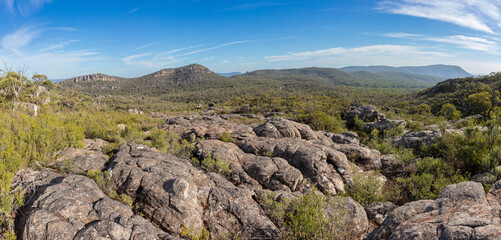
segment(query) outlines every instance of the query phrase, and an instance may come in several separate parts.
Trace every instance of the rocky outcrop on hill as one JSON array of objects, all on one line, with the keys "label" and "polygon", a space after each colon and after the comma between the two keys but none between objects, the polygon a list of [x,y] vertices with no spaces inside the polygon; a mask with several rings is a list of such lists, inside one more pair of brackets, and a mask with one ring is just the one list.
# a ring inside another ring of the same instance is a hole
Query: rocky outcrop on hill
[{"label": "rocky outcrop on hill", "polygon": [[464,182],[447,186],[437,200],[424,200],[408,203],[403,206],[397,208],[387,216],[381,225],[368,235],[368,239],[484,239],[500,239],[501,233],[501,209],[500,205],[501,201],[501,181],[496,183],[487,195],[485,193],[481,184],[472,182]]},{"label": "rocky outcrop on hill", "polygon": [[375,107],[371,105],[365,106],[361,104],[356,104],[351,106],[350,111],[347,112],[345,117],[348,126],[352,126],[354,124],[355,118],[357,118],[363,121],[370,122],[377,121],[381,118],[385,117],[385,115],[379,112]]},{"label": "rocky outcrop on hill", "polygon": [[17,173],[13,180],[13,186],[20,187],[26,191],[24,205],[17,217],[17,235],[22,239],[142,239],[178,239],[162,231],[141,216],[136,215],[126,206],[106,196],[99,188],[94,181],[83,176],[75,175],[66,176],[49,171],[22,171]]},{"label": "rocky outcrop on hill", "polygon": [[369,133],[370,133],[375,130],[378,130],[379,132],[388,131],[398,127],[405,127],[406,125],[406,121],[402,120],[391,120],[383,117],[383,118],[378,121],[379,122],[368,123],[363,126],[363,131]]},{"label": "rocky outcrop on hill", "polygon": [[93,74],[82,76],[71,78],[66,81],[77,82],[98,81],[115,81],[120,78],[118,78],[118,77],[106,75],[101,73],[96,73],[98,74]]}]

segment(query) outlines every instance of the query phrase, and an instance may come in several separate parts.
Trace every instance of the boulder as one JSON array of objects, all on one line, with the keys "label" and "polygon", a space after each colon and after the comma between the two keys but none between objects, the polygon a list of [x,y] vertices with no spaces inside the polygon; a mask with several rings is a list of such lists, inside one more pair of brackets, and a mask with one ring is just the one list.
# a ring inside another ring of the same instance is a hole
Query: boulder
[{"label": "boulder", "polygon": [[442,135],[439,131],[421,131],[419,132],[412,132],[405,134],[402,136],[394,139],[393,142],[397,147],[406,148],[412,148],[416,150],[420,150],[423,146],[430,145],[434,143],[436,138]]},{"label": "boulder", "polygon": [[292,139],[288,138],[278,139],[258,137],[237,142],[237,145],[246,153],[278,157],[285,159],[293,167],[301,171],[304,177],[309,179],[318,186],[319,190],[334,195],[338,192],[344,192],[344,181],[351,178],[352,170],[351,165],[344,154],[340,152],[322,145],[314,144],[302,139]]},{"label": "boulder", "polygon": [[344,132],[340,134],[333,134],[331,138],[334,143],[341,144],[349,144],[358,145],[360,144],[360,140],[358,134],[354,132]]},{"label": "boulder", "polygon": [[298,123],[288,120],[281,118],[274,118],[266,120],[266,122],[254,128],[254,132],[255,132],[257,136],[269,138],[273,138],[277,139],[284,138],[303,139],[310,140],[316,139],[317,135],[308,125]]},{"label": "boulder", "polygon": [[363,126],[363,131],[367,133],[370,133],[375,130],[378,130],[379,132],[388,131],[401,126],[404,127],[406,126],[406,121],[402,120],[392,120],[385,118],[381,118],[378,122],[368,123]]},{"label": "boulder", "polygon": [[499,202],[498,198],[500,182],[496,183],[487,196],[486,195],[481,184],[473,182],[463,182],[458,184],[454,184],[447,186],[436,200],[424,200],[408,203],[392,211],[385,219],[382,224],[368,235],[368,239],[500,239],[501,233],[501,224]]},{"label": "boulder", "polygon": [[112,179],[118,194],[126,194],[133,199],[138,211],[149,220],[156,224],[163,230],[172,234],[178,234],[184,229],[193,230],[196,235],[205,227],[210,233],[211,238],[219,238],[240,232],[245,237],[252,239],[277,239],[278,230],[274,224],[265,216],[260,207],[253,199],[254,192],[245,188],[239,188],[217,173],[208,173],[197,168],[187,159],[181,159],[169,154],[160,154],[143,145],[129,144],[120,148],[117,154],[112,158],[109,169],[112,174]]},{"label": "boulder", "polygon": [[349,126],[353,125],[354,121],[356,117],[361,120],[367,122],[369,122],[378,121],[379,119],[384,117],[384,114],[380,113],[374,106],[370,105],[366,106],[362,105],[354,105],[349,109],[351,110],[346,113],[345,120],[347,121],[347,125]]},{"label": "boulder", "polygon": [[378,225],[381,225],[388,214],[394,210],[397,206],[390,202],[377,202],[365,207],[365,210],[369,219],[373,221]]},{"label": "boulder", "polygon": [[131,209],[121,203],[111,199],[102,192],[94,181],[83,176],[75,175],[64,176],[50,171],[39,172],[22,170],[16,174],[13,180],[13,188],[21,187],[26,191],[24,205],[19,211],[23,214],[18,214],[17,235],[24,239],[133,239],[179,239],[159,229],[142,217],[133,213]]},{"label": "boulder", "polygon": [[85,175],[88,170],[103,170],[108,160],[108,156],[102,153],[102,148],[106,141],[99,139],[86,139],[85,141],[86,147],[83,149],[69,148],[61,151],[57,156],[56,162],[51,166],[64,172],[68,172],[80,174],[84,174]]}]

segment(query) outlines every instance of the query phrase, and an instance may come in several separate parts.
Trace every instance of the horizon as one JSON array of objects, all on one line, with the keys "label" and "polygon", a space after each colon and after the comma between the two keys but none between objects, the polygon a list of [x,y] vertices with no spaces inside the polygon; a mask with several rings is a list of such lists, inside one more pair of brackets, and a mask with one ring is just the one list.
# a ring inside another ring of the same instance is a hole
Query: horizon
[{"label": "horizon", "polygon": [[[208,67],[198,63],[190,63],[190,64],[169,68],[165,68],[154,70],[156,71],[149,72],[143,75],[131,76],[126,77],[118,75],[113,75],[101,72],[91,73],[86,74],[82,75],[74,76],[68,78],[56,79],[49,79],[54,80],[58,82],[61,81],[68,80],[74,78],[86,76],[90,75],[103,74],[111,77],[128,78],[138,78],[157,72],[167,69],[173,69],[180,68],[192,65],[200,65],[207,68],[216,74],[223,76],[223,74],[231,74],[236,73],[236,75],[249,73],[254,71],[267,70],[287,70],[296,69],[319,68],[327,68],[329,67],[324,67],[308,66],[297,68],[282,68],[270,69],[272,68],[266,69],[257,69],[250,71],[243,72],[239,71],[229,72],[218,72],[214,71]],[[356,66],[346,66],[338,68],[329,68],[330,69],[337,69],[349,73],[341,69],[343,68],[354,67],[393,67],[397,68],[402,67],[418,67],[441,66],[454,66],[456,65],[433,64],[434,65],[412,66],[398,66],[378,65]],[[477,74],[466,72],[474,76],[479,76],[482,74]]]},{"label": "horizon", "polygon": [[452,2],[443,0],[341,1],[245,1],[247,2],[194,0],[190,1],[115,1],[99,2],[95,1],[27,0],[0,0],[0,19],[4,24],[0,31],[0,59],[15,70],[24,69],[29,73],[42,73],[53,79],[63,79],[96,73],[125,77],[138,77],[161,69],[185,66],[196,62],[217,73],[246,72],[262,69],[282,69],[314,67],[340,68],[350,66],[421,66],[441,64],[459,66],[473,75],[481,75],[501,71],[501,37],[501,3],[479,0],[474,1],[460,0]]}]

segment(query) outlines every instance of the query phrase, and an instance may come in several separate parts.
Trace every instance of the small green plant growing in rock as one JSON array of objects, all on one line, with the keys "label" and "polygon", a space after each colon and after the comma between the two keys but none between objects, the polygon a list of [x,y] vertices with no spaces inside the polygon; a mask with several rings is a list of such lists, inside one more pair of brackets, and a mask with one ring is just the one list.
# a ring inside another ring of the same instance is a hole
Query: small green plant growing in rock
[{"label": "small green plant growing in rock", "polygon": [[386,199],[382,192],[384,185],[384,180],[380,179],[377,172],[373,172],[367,175],[356,174],[352,177],[353,183],[347,188],[346,195],[352,198],[364,206],[367,206],[373,203],[378,202],[382,202],[386,200]]},{"label": "small green plant growing in rock", "polygon": [[197,231],[195,229],[183,226],[181,226],[180,232],[180,236],[191,240],[209,240],[210,238],[210,234],[208,230],[204,228],[198,234]]},{"label": "small green plant growing in rock", "polygon": [[110,180],[111,174],[107,171],[105,171],[93,170],[92,169],[87,171],[86,176],[90,179],[94,180],[103,192],[109,196],[111,195],[113,191],[112,189],[111,182],[111,178]]},{"label": "small green plant growing in rock", "polygon": [[207,157],[206,157],[201,160],[198,159],[194,157],[191,160],[194,165],[198,165],[199,166],[207,171],[225,174],[226,175],[231,174],[232,172],[230,168],[230,163],[227,161],[222,159],[218,159],[211,155]]},{"label": "small green plant growing in rock", "polygon": [[234,143],[235,141],[232,137],[230,133],[226,131],[225,131],[220,138],[221,141],[225,142],[229,142]]}]

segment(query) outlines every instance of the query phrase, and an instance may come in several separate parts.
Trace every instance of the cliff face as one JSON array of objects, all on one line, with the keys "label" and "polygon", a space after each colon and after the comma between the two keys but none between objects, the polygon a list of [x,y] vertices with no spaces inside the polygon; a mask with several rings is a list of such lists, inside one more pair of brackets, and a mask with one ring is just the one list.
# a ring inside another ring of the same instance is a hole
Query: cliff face
[{"label": "cliff face", "polygon": [[115,81],[119,78],[118,77],[106,75],[105,74],[97,73],[98,74],[93,74],[82,76],[72,78],[68,79],[69,81],[74,82],[80,82],[99,81]]}]

